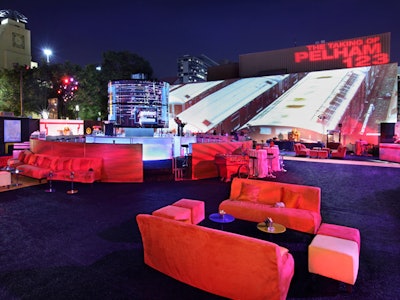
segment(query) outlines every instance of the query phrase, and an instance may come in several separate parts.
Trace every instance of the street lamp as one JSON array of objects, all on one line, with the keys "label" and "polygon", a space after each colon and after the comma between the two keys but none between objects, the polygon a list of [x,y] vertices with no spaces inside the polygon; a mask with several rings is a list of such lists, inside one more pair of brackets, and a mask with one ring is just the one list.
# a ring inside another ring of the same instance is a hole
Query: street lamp
[{"label": "street lamp", "polygon": [[75,107],[76,115],[76,119],[79,120],[79,113],[80,109],[79,105],[76,105]]},{"label": "street lamp", "polygon": [[43,50],[43,53],[46,55],[47,63],[49,63],[49,59],[52,54],[52,50],[51,50],[47,48]]}]

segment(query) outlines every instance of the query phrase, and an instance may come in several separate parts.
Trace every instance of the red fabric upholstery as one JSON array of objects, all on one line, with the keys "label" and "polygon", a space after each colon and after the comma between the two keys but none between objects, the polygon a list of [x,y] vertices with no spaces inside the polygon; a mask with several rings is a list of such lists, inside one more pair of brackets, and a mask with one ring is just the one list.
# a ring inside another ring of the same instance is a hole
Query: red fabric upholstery
[{"label": "red fabric upholstery", "polygon": [[53,174],[52,180],[61,180],[70,181],[73,176],[73,181],[77,182],[88,183],[92,183],[101,179],[102,158],[82,158],[74,157],[72,158],[59,158],[57,163],[55,172]]},{"label": "red fabric upholstery", "polygon": [[347,148],[344,146],[340,144],[336,150],[332,150],[331,153],[331,158],[345,158],[347,152]]},{"label": "red fabric upholstery", "polygon": [[2,168],[8,166],[8,160],[12,159],[12,156],[0,156],[0,167]]},{"label": "red fabric upholstery", "polygon": [[25,158],[29,155],[30,155],[33,153],[29,150],[23,150],[25,151],[21,151],[18,155],[18,158],[12,158],[8,159],[7,164],[9,167],[13,167],[14,168],[20,165],[27,163],[26,161],[25,163]]},{"label": "red fabric upholstery", "polygon": [[176,221],[151,215],[139,214],[136,218],[142,238],[144,253],[144,262],[149,266],[175,279],[202,290],[230,299],[259,299],[282,300],[286,299],[294,271],[294,260],[291,254],[284,248],[274,243],[232,233]]},{"label": "red fabric upholstery", "polygon": [[22,162],[24,159],[25,155],[26,155],[24,151],[21,151],[19,154],[17,159]]},{"label": "red fabric upholstery", "polygon": [[25,151],[26,154],[23,157],[23,162],[26,161],[27,157],[29,157],[28,162],[30,161],[32,163],[27,163],[17,164],[16,167],[21,173],[21,175],[30,177],[41,180],[42,179],[46,178],[49,173],[51,170],[49,166],[44,164],[44,156],[33,154],[33,153],[29,151]]},{"label": "red fabric upholstery", "polygon": [[71,175],[73,172],[73,180],[77,182],[90,183],[101,179],[102,163],[102,158],[90,158],[68,157],[61,157],[39,154],[30,153],[24,156],[24,162],[26,159],[29,163],[15,164],[15,165],[22,175],[38,179],[40,180],[48,177],[49,174],[52,173],[51,180],[58,180],[67,181],[71,180]]},{"label": "red fabric upholstery", "polygon": [[326,148],[322,148],[324,149],[311,149],[309,153],[310,158],[314,157],[317,158],[328,158],[330,151],[326,150]]},{"label": "red fabric upholstery", "polygon": [[[271,217],[273,221],[295,230],[315,234],[320,226],[322,220],[320,212],[320,197],[321,193],[320,188],[311,186],[299,185],[258,180],[234,178],[231,184],[231,190],[229,198],[221,202],[219,208],[232,215],[236,218],[254,222],[263,222],[267,217]],[[241,187],[243,182],[260,187],[260,191],[268,191],[266,192],[260,192],[258,201],[241,201],[237,199],[241,192]],[[282,190],[280,201],[285,202],[285,208],[276,207],[260,197],[276,197],[275,193],[271,192],[273,188]]]},{"label": "red fabric upholstery", "polygon": [[309,149],[304,145],[300,143],[296,143],[295,145],[294,143],[294,148],[296,156],[309,156],[310,152],[310,149]]}]

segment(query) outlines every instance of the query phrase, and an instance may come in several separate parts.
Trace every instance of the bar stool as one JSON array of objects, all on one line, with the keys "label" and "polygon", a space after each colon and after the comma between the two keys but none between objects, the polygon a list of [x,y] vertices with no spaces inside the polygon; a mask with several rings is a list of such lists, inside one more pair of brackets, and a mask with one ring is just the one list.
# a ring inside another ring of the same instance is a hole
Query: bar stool
[{"label": "bar stool", "polygon": [[74,173],[72,170],[70,174],[71,189],[67,191],[67,194],[74,194],[78,193],[78,190],[74,189]]},{"label": "bar stool", "polygon": [[173,164],[172,168],[174,176],[174,180],[176,181],[183,180],[184,176],[184,169],[181,164],[180,166],[179,159],[180,157],[173,157],[172,160],[172,164]]},{"label": "bar stool", "polygon": [[47,177],[47,179],[49,183],[49,188],[44,191],[50,193],[55,192],[55,190],[52,186],[52,179],[54,175],[52,171],[50,171]]},{"label": "bar stool", "polygon": [[181,147],[183,150],[183,154],[184,160],[182,166],[183,167],[188,167],[189,164],[188,160],[189,152],[189,145],[187,144],[182,144]]}]

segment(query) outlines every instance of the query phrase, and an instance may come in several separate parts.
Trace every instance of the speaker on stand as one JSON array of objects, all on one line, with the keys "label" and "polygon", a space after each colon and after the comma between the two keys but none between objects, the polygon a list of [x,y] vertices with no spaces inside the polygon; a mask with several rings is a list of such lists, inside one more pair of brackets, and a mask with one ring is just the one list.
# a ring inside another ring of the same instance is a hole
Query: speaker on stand
[{"label": "speaker on stand", "polygon": [[105,128],[105,135],[108,136],[114,136],[114,124],[112,123],[106,123],[104,124]]},{"label": "speaker on stand", "polygon": [[394,141],[395,127],[395,123],[381,123],[380,128],[380,143],[393,143]]}]

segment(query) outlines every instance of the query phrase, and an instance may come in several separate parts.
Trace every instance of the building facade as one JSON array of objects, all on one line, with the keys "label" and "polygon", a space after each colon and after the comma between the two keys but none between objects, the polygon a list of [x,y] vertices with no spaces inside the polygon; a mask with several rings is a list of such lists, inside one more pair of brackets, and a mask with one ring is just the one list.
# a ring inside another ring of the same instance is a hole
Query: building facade
[{"label": "building facade", "polygon": [[208,67],[216,66],[219,64],[214,61],[203,54],[199,56],[184,55],[178,58],[178,83],[188,83],[203,82],[207,81],[207,76],[208,70],[207,72]]},{"label": "building facade", "polygon": [[32,56],[31,55],[31,32],[26,28],[27,18],[18,12],[10,10],[0,10],[0,69],[12,69],[18,65],[31,67]]}]

